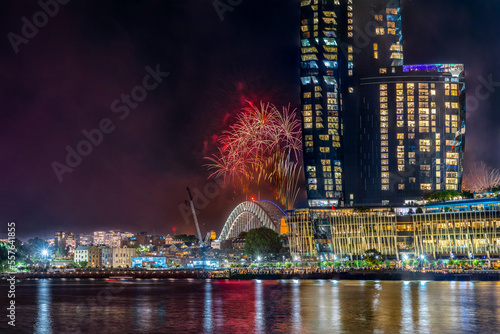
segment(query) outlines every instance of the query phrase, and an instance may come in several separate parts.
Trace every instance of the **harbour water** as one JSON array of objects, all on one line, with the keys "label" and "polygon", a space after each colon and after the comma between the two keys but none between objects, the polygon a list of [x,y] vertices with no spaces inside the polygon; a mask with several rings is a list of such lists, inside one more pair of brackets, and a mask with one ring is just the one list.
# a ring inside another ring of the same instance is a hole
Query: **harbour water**
[{"label": "harbour water", "polygon": [[[121,282],[96,279],[19,280],[16,286],[16,330],[7,325],[6,316],[2,315],[0,322],[0,333],[246,333],[477,333],[494,333],[500,330],[500,283],[495,282],[365,281],[295,280],[264,281],[208,280],[133,280],[129,282]],[[4,280],[0,283],[2,297],[7,295],[7,284]]]}]

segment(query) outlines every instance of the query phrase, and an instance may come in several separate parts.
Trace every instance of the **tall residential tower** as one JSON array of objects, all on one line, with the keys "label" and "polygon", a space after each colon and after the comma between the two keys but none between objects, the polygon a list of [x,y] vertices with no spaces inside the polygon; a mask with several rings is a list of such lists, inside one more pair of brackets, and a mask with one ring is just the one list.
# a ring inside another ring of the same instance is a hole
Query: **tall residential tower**
[{"label": "tall residential tower", "polygon": [[301,87],[304,157],[309,204],[310,208],[326,208],[339,205],[397,205],[437,190],[460,190],[461,184],[465,126],[465,94],[463,65],[404,65],[400,2],[397,0],[306,0],[301,2]]}]

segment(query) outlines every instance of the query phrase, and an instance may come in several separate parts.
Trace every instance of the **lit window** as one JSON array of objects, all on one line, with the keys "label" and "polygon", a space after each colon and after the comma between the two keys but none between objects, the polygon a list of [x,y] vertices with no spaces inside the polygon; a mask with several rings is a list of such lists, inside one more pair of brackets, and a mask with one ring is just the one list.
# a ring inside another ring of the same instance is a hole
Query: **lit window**
[{"label": "lit window", "polygon": [[432,189],[432,185],[427,183],[422,183],[420,186],[421,190],[425,190],[427,191]]}]

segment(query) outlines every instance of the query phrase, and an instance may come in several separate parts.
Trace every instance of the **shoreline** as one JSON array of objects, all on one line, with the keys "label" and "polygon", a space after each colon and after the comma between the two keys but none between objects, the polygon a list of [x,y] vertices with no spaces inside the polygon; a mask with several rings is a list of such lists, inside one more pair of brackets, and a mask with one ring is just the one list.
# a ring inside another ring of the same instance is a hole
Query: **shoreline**
[{"label": "shoreline", "polygon": [[4,273],[1,274],[2,281],[15,274],[16,279],[98,279],[118,280],[151,279],[198,279],[203,280],[207,279],[224,280],[312,280],[324,279],[325,280],[351,280],[372,281],[376,280],[385,281],[465,281],[500,281],[500,271],[473,271],[439,272],[429,271],[425,272],[413,271],[391,270],[363,270],[320,272],[292,272],[280,273],[269,270],[265,270],[255,273],[241,272],[232,272],[229,270],[209,271],[195,270],[177,270],[175,271],[166,270],[162,271],[132,271],[116,272],[112,271],[94,272],[39,273],[16,273],[18,274]]}]

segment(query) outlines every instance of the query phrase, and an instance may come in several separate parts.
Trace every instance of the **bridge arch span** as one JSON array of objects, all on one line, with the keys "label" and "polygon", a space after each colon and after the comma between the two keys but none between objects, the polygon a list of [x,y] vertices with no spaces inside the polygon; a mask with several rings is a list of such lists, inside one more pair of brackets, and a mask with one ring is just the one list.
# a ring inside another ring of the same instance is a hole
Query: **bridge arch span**
[{"label": "bridge arch span", "polygon": [[251,229],[263,227],[263,226],[272,229],[278,233],[280,232],[281,219],[286,216],[286,213],[276,204],[270,201],[245,201],[240,204],[231,212],[220,234],[219,239],[221,242],[238,236],[242,232],[247,232]]}]

